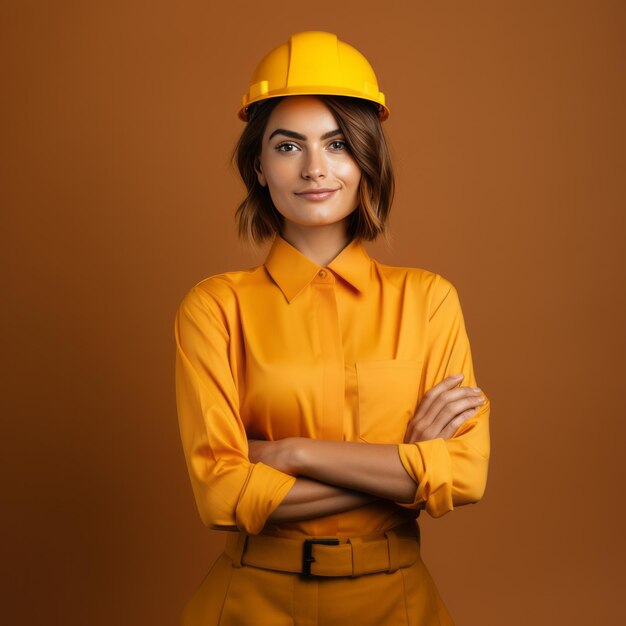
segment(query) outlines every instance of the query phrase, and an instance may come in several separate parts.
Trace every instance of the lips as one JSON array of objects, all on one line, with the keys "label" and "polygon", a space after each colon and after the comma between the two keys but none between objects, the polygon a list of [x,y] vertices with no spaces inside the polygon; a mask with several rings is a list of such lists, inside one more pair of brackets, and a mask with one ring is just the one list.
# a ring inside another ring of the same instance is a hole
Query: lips
[{"label": "lips", "polygon": [[338,189],[320,188],[297,193],[295,194],[305,199],[317,201],[324,200],[331,197]]}]

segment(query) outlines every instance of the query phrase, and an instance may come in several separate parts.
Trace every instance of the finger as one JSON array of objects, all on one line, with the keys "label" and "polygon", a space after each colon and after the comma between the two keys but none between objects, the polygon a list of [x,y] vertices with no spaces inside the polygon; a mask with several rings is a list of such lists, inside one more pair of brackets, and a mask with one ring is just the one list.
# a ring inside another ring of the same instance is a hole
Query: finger
[{"label": "finger", "polygon": [[461,425],[476,414],[478,407],[468,409],[459,415],[458,415],[448,423],[446,427],[445,427],[438,436],[444,439],[448,439],[452,438],[455,433]]},{"label": "finger", "polygon": [[415,414],[418,420],[426,414],[431,406],[439,397],[442,393],[455,387],[462,381],[464,375],[461,373],[453,375],[447,377],[427,391],[422,398]]},{"label": "finger", "polygon": [[429,425],[425,426],[423,422],[417,425],[417,429],[412,432],[412,436],[421,441],[442,437],[441,433],[448,425],[453,420],[465,411],[470,409],[477,408],[483,403],[483,399],[479,397],[464,397],[444,405],[444,406]]},{"label": "finger", "polygon": [[483,398],[479,396],[469,397],[466,396],[450,402],[443,407],[437,415],[431,424],[427,429],[427,432],[432,438],[441,436],[441,432],[448,426],[448,424],[465,411],[470,409],[477,408],[484,402]]},{"label": "finger", "polygon": [[468,401],[479,400],[483,397],[480,389],[467,386],[445,390],[440,393],[432,402],[428,411],[431,415],[431,422],[443,412],[453,407],[456,411],[450,418],[473,405],[469,404],[468,406],[455,405],[455,403],[467,400]]},{"label": "finger", "polygon": [[[444,386],[437,390],[439,392],[437,396],[431,396],[430,400],[419,407],[417,411],[407,426],[406,439],[410,439],[430,428],[438,416],[445,418],[445,415],[441,415],[443,410],[449,407],[453,402],[465,399],[475,399],[480,397],[482,392],[477,388],[466,386],[446,390]],[[454,417],[463,410],[471,405],[465,406],[455,405],[459,409],[453,414],[447,413],[448,421]],[[440,423],[440,430],[446,424]]]},{"label": "finger", "polygon": [[416,435],[417,422],[413,419],[408,425],[404,435],[403,443],[412,443],[418,440],[417,433]]},{"label": "finger", "polygon": [[[464,378],[464,373],[458,373],[447,377],[434,386],[424,394],[412,418],[409,422],[405,431],[404,442],[423,440],[422,433],[430,426],[445,404],[460,397],[467,396],[474,397],[477,393],[481,393],[480,389],[472,387],[466,386],[455,388]],[[438,401],[439,403],[433,412],[433,407]]]}]

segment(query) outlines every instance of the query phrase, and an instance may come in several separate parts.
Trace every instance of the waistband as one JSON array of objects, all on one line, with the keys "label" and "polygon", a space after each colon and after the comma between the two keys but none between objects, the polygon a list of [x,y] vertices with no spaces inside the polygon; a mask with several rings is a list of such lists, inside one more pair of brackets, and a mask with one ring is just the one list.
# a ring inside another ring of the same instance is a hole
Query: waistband
[{"label": "waistband", "polygon": [[398,569],[408,567],[415,563],[420,556],[420,531],[416,522],[409,522],[380,534],[357,537],[304,537],[300,539],[281,537],[263,534],[251,535],[241,531],[228,533],[225,550],[235,568],[244,565],[301,574],[306,577],[329,576],[333,577],[344,576],[354,577],[369,573],[386,572],[392,573]]}]

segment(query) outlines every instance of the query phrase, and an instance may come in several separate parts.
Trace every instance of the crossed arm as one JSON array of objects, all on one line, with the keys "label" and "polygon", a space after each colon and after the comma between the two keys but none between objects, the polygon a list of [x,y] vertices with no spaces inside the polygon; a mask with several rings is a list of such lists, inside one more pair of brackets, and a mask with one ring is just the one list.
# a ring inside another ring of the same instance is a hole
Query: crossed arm
[{"label": "crossed arm", "polygon": [[233,373],[236,369],[235,350],[222,299],[211,292],[221,290],[221,280],[210,281],[191,290],[181,303],[175,319],[176,357],[176,393],[181,439],[194,494],[203,523],[211,529],[241,529],[251,534],[259,533],[268,521],[277,522],[309,519],[349,510],[382,499],[412,510],[423,508],[435,518],[461,505],[480,500],[486,484],[489,454],[489,400],[485,395],[483,407],[477,408],[481,396],[473,394],[472,387],[455,388],[462,378],[443,377],[452,372],[464,372],[466,385],[475,385],[471,354],[457,292],[449,282],[439,276],[433,288],[423,350],[422,379],[427,390],[408,426],[403,443],[394,444],[362,443],[293,438],[276,441],[249,441],[239,410],[240,393]]},{"label": "crossed arm", "polygon": [[[289,438],[276,441],[249,440],[249,457],[252,462],[262,462],[297,478],[292,488],[267,520],[275,523],[308,519],[338,513],[359,507],[381,498],[401,503],[413,502],[418,487],[401,462],[398,445],[322,440],[303,438]],[[483,401],[478,389],[470,387],[457,387],[463,376],[451,376],[432,388],[424,397],[406,430],[405,443],[439,438],[448,439],[468,419],[472,416]]]}]

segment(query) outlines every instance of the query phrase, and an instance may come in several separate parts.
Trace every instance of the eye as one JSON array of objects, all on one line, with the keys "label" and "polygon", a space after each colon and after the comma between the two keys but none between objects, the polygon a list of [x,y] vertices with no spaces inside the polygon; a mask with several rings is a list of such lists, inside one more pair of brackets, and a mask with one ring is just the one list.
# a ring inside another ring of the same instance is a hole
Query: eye
[{"label": "eye", "polygon": [[280,144],[278,144],[275,148],[276,150],[280,152],[290,152],[294,151],[290,149],[282,149],[285,148],[291,147],[296,148],[298,147],[294,144],[290,142],[284,142]]},{"label": "eye", "polygon": [[[333,149],[338,149],[338,150],[345,149],[347,150],[348,147],[346,142],[341,140],[336,140],[331,143],[332,144],[330,145],[334,147]],[[339,147],[337,148],[334,146],[336,146],[339,145]]]}]

